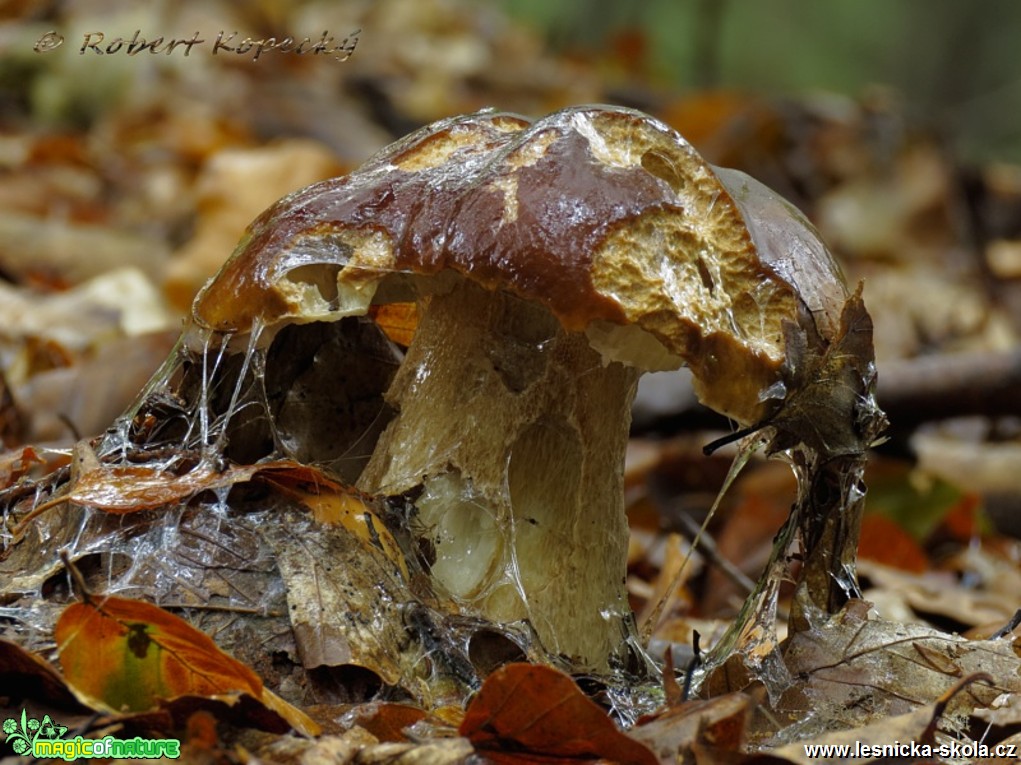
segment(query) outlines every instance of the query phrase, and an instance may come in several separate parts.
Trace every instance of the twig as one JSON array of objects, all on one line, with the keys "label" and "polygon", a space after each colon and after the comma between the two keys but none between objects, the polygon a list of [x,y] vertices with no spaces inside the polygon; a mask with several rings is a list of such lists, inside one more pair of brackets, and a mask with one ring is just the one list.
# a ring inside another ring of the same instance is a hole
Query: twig
[{"label": "twig", "polygon": [[[700,551],[707,561],[715,565],[737,586],[747,595],[753,591],[756,584],[748,577],[733,563],[721,554],[715,542],[709,534],[703,534],[699,542]],[[701,528],[688,514],[681,512],[676,514],[676,520],[686,534],[693,540],[699,532]]]},{"label": "twig", "polygon": [[939,354],[886,362],[879,365],[877,399],[893,426],[901,429],[913,427],[924,422],[971,414],[998,415],[1017,414],[1017,401],[1021,396],[1021,350],[994,352],[981,351],[949,354]]},{"label": "twig", "polygon": [[995,633],[989,636],[988,640],[995,640],[1005,637],[1014,631],[1021,623],[1021,609],[1019,609],[1005,625]]},{"label": "twig", "polygon": [[162,603],[158,605],[165,610],[173,609],[185,611],[189,610],[200,611],[233,613],[266,617],[277,618],[287,615],[276,611],[266,611],[260,608],[252,607],[211,604],[164,603]]},{"label": "twig", "polygon": [[[1005,416],[1017,414],[1018,402],[1021,398],[1021,348],[1008,351],[980,351],[934,354],[907,359],[889,360],[878,364],[877,403],[886,413],[894,431],[910,431],[922,423],[969,415]],[[731,423],[720,415],[698,404],[658,418],[634,428],[636,434],[662,433],[668,434],[701,429],[731,429]],[[707,453],[747,434],[744,429],[711,443],[705,447]]]}]

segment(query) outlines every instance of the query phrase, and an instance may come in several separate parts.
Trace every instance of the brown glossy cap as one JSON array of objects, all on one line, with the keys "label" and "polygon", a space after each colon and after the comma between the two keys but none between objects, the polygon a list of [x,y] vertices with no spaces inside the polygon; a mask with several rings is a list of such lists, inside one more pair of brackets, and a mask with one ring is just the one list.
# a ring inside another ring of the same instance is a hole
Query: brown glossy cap
[{"label": "brown glossy cap", "polygon": [[[567,330],[585,332],[604,357],[651,369],[689,364],[702,402],[746,424],[759,419],[772,404],[762,395],[780,379],[784,357],[784,322],[815,322],[814,335],[829,338],[829,317],[843,305],[843,284],[832,260],[804,267],[769,233],[793,225],[811,241],[814,234],[789,210],[754,188],[750,193],[735,174],[725,184],[680,135],[645,114],[616,107],[579,107],[561,111],[534,122],[509,114],[484,112],[435,123],[384,149],[353,174],[312,185],[281,200],[253,223],[230,260],[194,302],[195,322],[218,331],[249,331],[256,325],[325,320],[367,312],[370,301],[387,302],[408,285],[386,286],[389,277],[421,279],[448,270],[493,290],[504,290],[547,306]],[[737,187],[742,206],[768,218],[751,229],[731,193]],[[807,283],[813,301],[824,300],[825,306],[807,304],[798,279]],[[814,238],[812,251],[826,249]]]}]

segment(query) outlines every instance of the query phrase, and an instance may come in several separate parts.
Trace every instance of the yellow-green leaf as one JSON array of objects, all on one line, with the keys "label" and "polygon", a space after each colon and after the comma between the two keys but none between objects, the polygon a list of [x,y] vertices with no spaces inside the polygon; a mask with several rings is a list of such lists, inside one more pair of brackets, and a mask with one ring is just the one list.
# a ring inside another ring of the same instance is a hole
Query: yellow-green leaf
[{"label": "yellow-green leaf", "polygon": [[247,694],[286,719],[297,730],[310,735],[318,733],[318,726],[305,715],[264,689],[261,679],[248,667],[220,650],[208,636],[181,619],[149,603],[110,596],[91,602],[73,604],[64,610],[56,625],[55,636],[64,677],[68,685],[85,704],[115,712],[152,710],[159,707],[159,702],[184,696],[216,697],[229,703],[241,694]]}]

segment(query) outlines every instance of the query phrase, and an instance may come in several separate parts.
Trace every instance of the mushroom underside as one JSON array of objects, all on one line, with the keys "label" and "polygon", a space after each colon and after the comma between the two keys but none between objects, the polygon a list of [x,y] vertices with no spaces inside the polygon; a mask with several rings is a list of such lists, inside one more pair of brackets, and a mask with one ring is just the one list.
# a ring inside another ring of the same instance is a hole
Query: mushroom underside
[{"label": "mushroom underside", "polygon": [[419,325],[404,360],[384,398],[396,413],[379,439],[357,486],[372,495],[413,495],[417,535],[427,549],[433,582],[458,605],[498,622],[528,620],[546,651],[584,667],[604,669],[607,658],[622,650],[631,620],[624,587],[627,540],[622,471],[638,369],[618,362],[605,363],[583,334],[567,332],[544,307],[501,292],[492,292],[462,280],[448,292],[432,296],[422,308]]},{"label": "mushroom underside", "polygon": [[[546,307],[505,292],[488,290],[458,275],[424,279],[395,274],[383,278],[375,293],[399,297],[398,312],[417,316],[410,341],[392,330],[376,310],[330,322],[292,323],[229,341],[226,359],[212,377],[203,363],[225,339],[217,333],[197,328],[187,344],[191,356],[175,385],[190,412],[208,403],[207,421],[224,427],[224,456],[245,464],[280,455],[319,467],[369,496],[388,498],[403,509],[410,555],[428,575],[433,594],[447,609],[500,624],[527,623],[544,652],[574,668],[604,671],[630,657],[635,633],[624,586],[628,535],[623,503],[623,464],[639,367],[605,359],[584,333],[566,331]],[[605,330],[598,341],[603,350],[635,340],[634,332]],[[186,439],[184,419],[158,437],[179,443]],[[202,443],[218,439],[217,433],[194,433]]]}]

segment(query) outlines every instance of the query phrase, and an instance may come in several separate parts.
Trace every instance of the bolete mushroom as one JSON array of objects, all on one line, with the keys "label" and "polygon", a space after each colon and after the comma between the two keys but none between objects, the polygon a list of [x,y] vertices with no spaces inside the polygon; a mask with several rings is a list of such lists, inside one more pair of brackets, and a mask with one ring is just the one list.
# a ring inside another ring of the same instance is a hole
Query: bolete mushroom
[{"label": "bolete mushroom", "polygon": [[[417,312],[417,326],[384,397],[393,413],[359,467],[357,487],[370,494],[406,497],[434,587],[459,609],[500,623],[528,620],[545,650],[583,668],[604,670],[624,652],[633,629],[624,586],[627,540],[621,479],[632,397],[640,373],[690,365],[700,401],[746,426],[767,421],[791,435],[779,414],[820,368],[803,360],[822,357],[840,333],[847,292],[835,263],[797,212],[738,173],[717,174],[674,130],[639,112],[614,107],[569,108],[536,121],[490,111],[435,123],[384,149],[353,174],[308,187],[279,201],[252,224],[230,260],[194,302],[195,333],[241,335],[264,348],[283,326],[375,315],[395,304]],[[866,394],[869,382],[862,370],[847,407]]]}]

